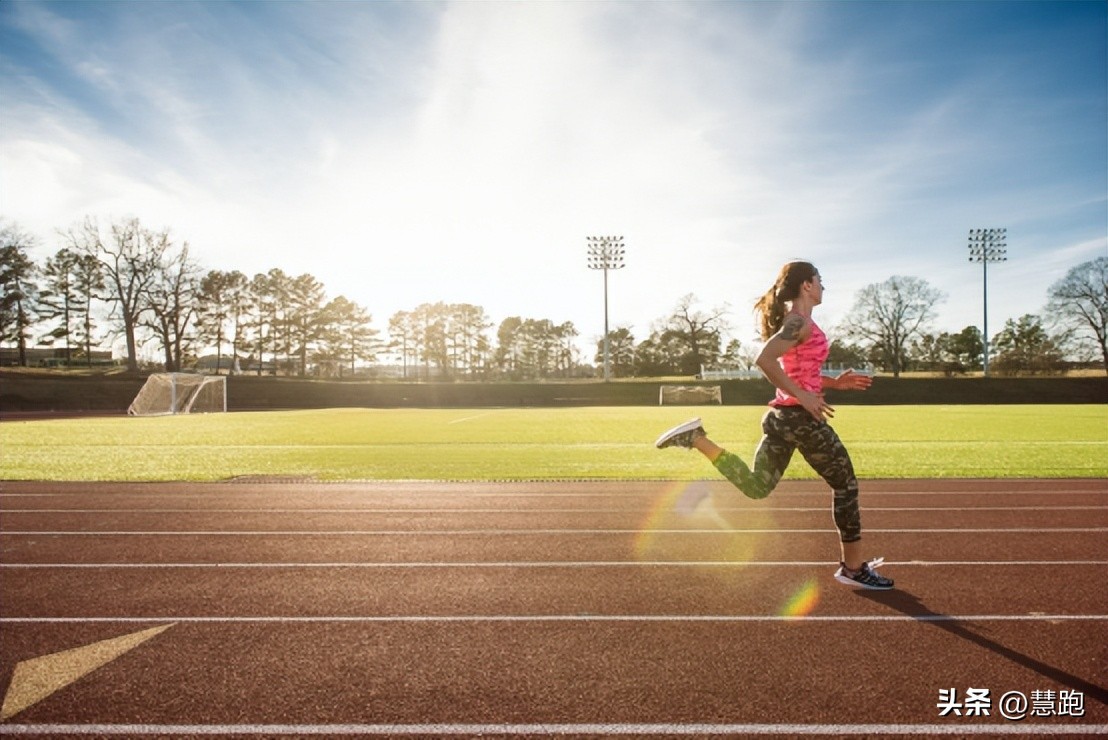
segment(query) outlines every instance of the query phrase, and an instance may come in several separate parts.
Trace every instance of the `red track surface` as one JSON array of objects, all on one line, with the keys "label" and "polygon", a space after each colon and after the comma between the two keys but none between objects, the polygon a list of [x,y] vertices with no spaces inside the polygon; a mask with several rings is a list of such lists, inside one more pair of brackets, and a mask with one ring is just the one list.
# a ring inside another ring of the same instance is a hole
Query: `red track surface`
[{"label": "red track surface", "polygon": [[[4,483],[0,502],[0,687],[9,699],[25,690],[34,659],[161,626],[167,628],[80,678],[61,680],[58,667],[33,679],[50,684],[41,699],[0,722],[0,734],[179,736],[251,734],[278,738],[317,735],[688,735],[1105,734],[1108,728],[1108,480],[932,481],[864,481],[862,505],[867,547],[899,585],[893,592],[854,591],[833,581],[837,547],[827,490],[817,483],[786,482],[766,501],[748,502],[723,483],[562,483],[152,484]],[[963,703],[970,688],[988,690],[987,716],[967,706],[941,717],[940,691],[951,689]],[[1024,720],[1002,717],[1002,696],[1029,700]],[[63,666],[83,660],[76,651],[58,659]]]}]

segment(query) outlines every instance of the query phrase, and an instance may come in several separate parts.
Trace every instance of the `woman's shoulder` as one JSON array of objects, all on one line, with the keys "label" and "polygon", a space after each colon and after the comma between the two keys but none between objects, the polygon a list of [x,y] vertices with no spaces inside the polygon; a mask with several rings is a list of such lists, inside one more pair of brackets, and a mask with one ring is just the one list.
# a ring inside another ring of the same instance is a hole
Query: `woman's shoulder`
[{"label": "woman's shoulder", "polygon": [[799,343],[805,341],[810,335],[814,325],[810,317],[807,317],[795,312],[790,312],[785,315],[782,324],[781,335],[785,338]]}]

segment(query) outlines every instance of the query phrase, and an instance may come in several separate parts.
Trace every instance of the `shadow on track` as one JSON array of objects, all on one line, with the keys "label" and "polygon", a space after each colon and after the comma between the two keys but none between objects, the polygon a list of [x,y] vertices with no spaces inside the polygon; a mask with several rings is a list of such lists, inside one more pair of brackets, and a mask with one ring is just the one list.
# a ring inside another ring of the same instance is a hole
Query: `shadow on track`
[{"label": "shadow on track", "polygon": [[1102,704],[1108,705],[1108,689],[1097,685],[999,643],[992,639],[973,631],[956,618],[932,611],[917,597],[909,592],[899,589],[888,591],[858,590],[857,595],[883,605],[912,618],[929,623],[940,629],[993,652],[1017,664],[1034,671],[1051,680],[1083,693],[1088,698],[1094,699]]}]

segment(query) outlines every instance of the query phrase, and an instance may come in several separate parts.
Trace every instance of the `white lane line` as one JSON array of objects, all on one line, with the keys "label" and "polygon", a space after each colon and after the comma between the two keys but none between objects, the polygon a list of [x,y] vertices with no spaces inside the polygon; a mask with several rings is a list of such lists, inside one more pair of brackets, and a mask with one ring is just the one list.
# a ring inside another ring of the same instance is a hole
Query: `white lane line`
[{"label": "white lane line", "polygon": [[1108,622],[1108,614],[1057,614],[953,615],[928,613],[919,615],[814,615],[796,616],[774,615],[708,615],[688,614],[650,615],[557,614],[517,615],[375,615],[353,616],[183,616],[179,615],[133,616],[0,617],[0,624],[77,624],[100,623],[128,624],[137,623],[203,623],[226,624],[253,623],[297,624],[424,623],[730,623],[825,622],[829,623],[950,622]]},{"label": "white lane line", "polygon": [[543,724],[505,723],[373,724],[0,724],[0,734],[21,735],[88,735],[189,736],[212,735],[223,736],[246,735],[284,736],[338,735],[419,736],[506,736],[517,737],[540,736],[639,736],[662,735],[678,736],[817,735],[853,736],[947,735],[1087,736],[1108,734],[1108,724],[1075,723],[961,723],[842,724],[609,723]]},{"label": "white lane line", "polygon": [[[443,508],[213,508],[86,508],[0,509],[0,514],[89,514],[100,513],[123,514],[206,514],[210,513],[265,514],[513,514],[519,515],[540,514],[644,514],[648,510],[644,507],[610,508],[474,508],[463,507]],[[1108,511],[1108,505],[1071,506],[1014,506],[996,507],[984,506],[954,507],[865,507],[866,512],[953,512],[1092,511]],[[826,513],[829,505],[804,507],[716,507],[716,511],[723,513],[781,512]]]},{"label": "white lane line", "polygon": [[[299,536],[315,537],[378,536],[427,537],[438,536],[595,536],[640,534],[646,532],[652,534],[699,535],[790,534],[823,534],[837,530],[828,528],[786,529],[782,528],[762,529],[652,529],[473,529],[429,530],[184,530],[180,531],[88,530],[0,530],[0,537],[53,536],[95,537],[102,536]],[[1009,533],[1031,534],[1054,533],[1107,533],[1108,527],[1087,527],[1033,528],[867,528],[866,533],[907,534],[934,533],[943,534],[986,534]]]},{"label": "white lane line", "polygon": [[[496,561],[462,562],[433,561],[399,562],[221,562],[199,563],[172,562],[160,563],[75,563],[0,563],[0,570],[47,569],[266,569],[274,568],[301,569],[559,569],[617,568],[765,568],[794,567],[798,568],[829,567],[836,565],[837,561]],[[1043,561],[1022,560],[1018,561],[886,561],[884,565],[905,567],[1108,567],[1108,560],[1065,560]]]}]

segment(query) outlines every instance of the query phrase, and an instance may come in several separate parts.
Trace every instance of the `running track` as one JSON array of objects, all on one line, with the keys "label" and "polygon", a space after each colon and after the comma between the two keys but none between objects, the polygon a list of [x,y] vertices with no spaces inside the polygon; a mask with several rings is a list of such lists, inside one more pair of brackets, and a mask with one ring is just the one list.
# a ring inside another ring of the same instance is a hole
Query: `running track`
[{"label": "running track", "polygon": [[[0,687],[5,692],[0,734],[184,737],[203,735],[285,737],[362,735],[415,736],[1009,735],[1108,735],[1108,480],[939,481],[864,481],[862,505],[868,550],[887,559],[883,572],[897,579],[898,590],[882,593],[850,590],[832,580],[837,543],[823,486],[789,481],[764,502],[736,498],[725,483],[380,483],[243,482],[208,484],[3,483],[0,493]],[[959,712],[942,713],[940,691],[951,689]],[[1005,719],[1001,710],[1018,715],[1016,691],[1028,700],[1024,719]],[[982,702],[965,702],[969,689],[988,691]]]}]

